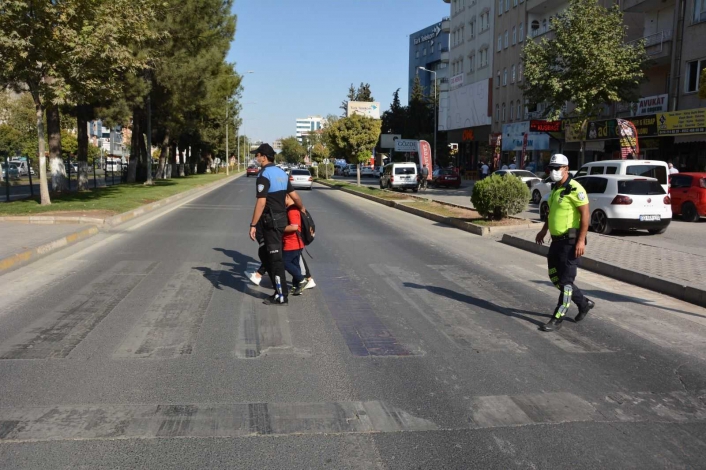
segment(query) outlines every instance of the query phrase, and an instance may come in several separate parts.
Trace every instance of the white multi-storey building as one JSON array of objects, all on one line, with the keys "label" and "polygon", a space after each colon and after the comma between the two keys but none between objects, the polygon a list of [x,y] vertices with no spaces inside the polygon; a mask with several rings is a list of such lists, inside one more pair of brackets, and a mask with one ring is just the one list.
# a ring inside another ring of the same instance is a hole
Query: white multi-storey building
[{"label": "white multi-storey building", "polygon": [[479,160],[490,158],[492,152],[488,143],[491,129],[491,115],[493,68],[493,50],[494,26],[493,15],[495,0],[442,0],[450,5],[450,51],[441,57],[449,64],[448,81],[449,85],[448,102],[440,105],[446,111],[439,119],[444,120],[449,142],[460,144],[456,163],[460,167],[470,170],[475,168]]},{"label": "white multi-storey building", "polygon": [[296,137],[301,144],[302,140],[302,136],[315,131],[321,130],[324,125],[326,119],[321,116],[315,115],[313,116],[309,116],[305,118],[296,118]]}]

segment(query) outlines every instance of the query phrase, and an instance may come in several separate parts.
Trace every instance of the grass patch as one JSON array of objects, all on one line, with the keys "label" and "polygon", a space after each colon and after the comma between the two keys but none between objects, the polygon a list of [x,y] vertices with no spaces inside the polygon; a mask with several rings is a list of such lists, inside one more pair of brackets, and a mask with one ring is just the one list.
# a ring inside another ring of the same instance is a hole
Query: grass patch
[{"label": "grass patch", "polygon": [[388,200],[403,200],[408,198],[404,193],[382,190],[376,187],[370,186],[363,183],[359,186],[345,182],[337,181],[331,181],[321,180],[324,182],[335,187],[344,187],[349,190],[356,192],[362,193]]},{"label": "grass patch", "polygon": [[481,217],[479,213],[474,210],[458,208],[432,202],[426,202],[421,201],[404,203],[404,205],[442,216],[470,222],[474,224],[491,227],[496,226],[521,225],[528,222],[525,220],[509,218],[501,220],[489,220]]},{"label": "grass patch", "polygon": [[137,184],[122,184],[79,192],[52,195],[52,204],[48,206],[41,206],[38,197],[5,203],[0,203],[0,215],[7,216],[19,216],[24,215],[47,214],[55,212],[89,212],[100,211],[107,214],[119,214],[197,187],[220,180],[226,177],[225,173],[218,174],[206,174],[192,175],[182,178],[156,181],[154,186],[146,186],[141,183]]}]

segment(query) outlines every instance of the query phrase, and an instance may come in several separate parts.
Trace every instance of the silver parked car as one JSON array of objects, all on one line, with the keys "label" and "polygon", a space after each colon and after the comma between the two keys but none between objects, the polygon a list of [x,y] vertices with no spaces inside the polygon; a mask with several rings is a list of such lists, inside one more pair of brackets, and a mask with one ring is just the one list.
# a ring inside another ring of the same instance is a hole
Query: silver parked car
[{"label": "silver parked car", "polygon": [[290,182],[293,188],[298,189],[305,189],[312,190],[313,179],[311,173],[306,169],[293,169],[288,172]]}]

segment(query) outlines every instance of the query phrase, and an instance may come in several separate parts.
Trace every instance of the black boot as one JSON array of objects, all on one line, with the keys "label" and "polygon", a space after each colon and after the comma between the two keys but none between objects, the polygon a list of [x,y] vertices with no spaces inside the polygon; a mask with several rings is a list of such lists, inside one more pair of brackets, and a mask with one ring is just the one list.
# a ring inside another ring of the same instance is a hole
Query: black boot
[{"label": "black boot", "polygon": [[288,299],[281,296],[277,294],[275,294],[263,300],[263,304],[267,305],[286,306],[288,305]]},{"label": "black boot", "polygon": [[558,318],[554,317],[552,317],[548,322],[540,327],[540,330],[543,331],[549,332],[553,331],[558,330],[560,329],[563,322],[563,317]]},{"label": "black boot", "polygon": [[592,300],[588,299],[587,300],[586,305],[584,309],[579,309],[579,312],[575,318],[575,322],[579,322],[582,321],[592,308],[594,308],[595,304]]}]

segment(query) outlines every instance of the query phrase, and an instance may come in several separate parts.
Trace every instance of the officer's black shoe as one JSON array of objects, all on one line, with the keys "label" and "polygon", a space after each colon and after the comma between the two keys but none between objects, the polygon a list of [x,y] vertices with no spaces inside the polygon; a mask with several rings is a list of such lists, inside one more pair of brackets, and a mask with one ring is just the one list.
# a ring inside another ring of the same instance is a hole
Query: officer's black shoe
[{"label": "officer's black shoe", "polygon": [[563,321],[563,317],[557,319],[556,317],[552,317],[548,322],[540,327],[540,330],[543,331],[549,332],[558,330],[561,328]]},{"label": "officer's black shoe", "polygon": [[579,312],[575,318],[575,322],[579,322],[582,321],[592,308],[594,308],[595,304],[592,300],[588,299],[587,300],[586,306],[584,309],[580,309]]},{"label": "officer's black shoe", "polygon": [[287,298],[283,298],[277,294],[275,294],[263,300],[263,304],[268,305],[283,306],[287,306],[288,304],[288,300]]}]

